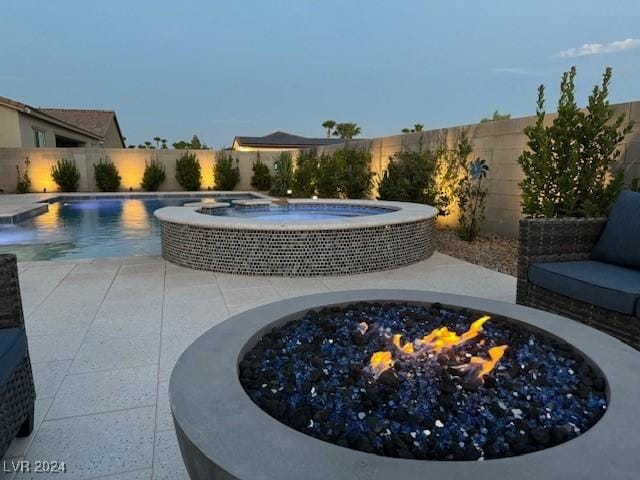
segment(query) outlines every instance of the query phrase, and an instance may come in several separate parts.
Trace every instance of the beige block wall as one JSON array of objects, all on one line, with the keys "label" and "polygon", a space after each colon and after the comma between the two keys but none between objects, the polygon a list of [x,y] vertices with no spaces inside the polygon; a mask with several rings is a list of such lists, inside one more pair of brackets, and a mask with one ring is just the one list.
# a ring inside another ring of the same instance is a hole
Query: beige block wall
[{"label": "beige block wall", "polygon": [[[351,144],[370,149],[372,154],[372,171],[381,176],[391,155],[402,148],[417,148],[421,140],[425,148],[434,148],[442,144],[452,148],[461,130],[468,129],[474,149],[472,153],[473,158],[480,156],[486,160],[490,168],[488,179],[487,217],[484,227],[485,231],[515,237],[518,230],[518,221],[521,217],[519,181],[523,178],[517,159],[526,147],[527,138],[522,132],[523,128],[535,121],[535,116],[510,120],[446,128],[410,134],[381,137],[365,141],[353,140]],[[145,163],[154,156],[166,165],[167,180],[161,190],[181,190],[175,179],[175,160],[185,151],[179,150],[93,149],[38,149],[0,148],[0,187],[6,192],[14,192],[16,183],[15,165],[22,162],[27,154],[32,162],[31,173],[34,191],[42,192],[43,187],[52,192],[56,188],[50,178],[50,167],[60,158],[64,157],[75,160],[82,173],[81,191],[95,191],[92,164],[107,156],[117,165],[121,173],[124,191],[131,187],[138,191]],[[628,180],[640,176],[640,101],[614,105],[617,112],[623,113],[636,122],[633,130],[620,147],[622,168]],[[257,152],[230,152],[238,159],[241,177],[237,190],[250,190],[251,171]],[[212,168],[216,152],[209,150],[196,151],[202,167],[204,190],[213,185]],[[263,152],[260,158],[272,168],[277,152]],[[455,214],[439,221],[444,224],[455,225],[457,221]],[[327,152],[342,148],[341,144],[321,148]],[[553,115],[548,115],[547,122],[552,122]]]},{"label": "beige block wall", "polygon": [[[141,190],[140,184],[146,163],[152,159],[156,159],[165,165],[166,180],[161,187],[162,191],[178,191],[182,189],[175,179],[175,161],[186,151],[170,149],[163,150],[94,148],[0,148],[0,188],[7,192],[14,192],[16,185],[16,164],[24,170],[24,159],[28,156],[31,163],[29,172],[32,183],[31,191],[40,193],[45,189],[49,192],[55,192],[57,188],[50,175],[52,166],[60,159],[64,158],[74,161],[81,174],[79,191],[96,191],[93,166],[102,159],[109,158],[117,167],[122,178],[121,190],[125,191],[131,188],[135,191]],[[238,166],[240,170],[240,182],[236,188],[238,190],[251,190],[252,167],[258,155],[253,152],[232,152],[233,156],[238,159]],[[192,150],[197,156],[201,166],[202,178],[202,191],[214,186],[213,169],[216,152],[212,150]],[[273,164],[277,153],[260,152],[261,160],[273,170]]]},{"label": "beige block wall", "polygon": [[[403,148],[417,148],[421,140],[424,148],[435,148],[441,144],[453,149],[457,137],[463,129],[468,129],[473,149],[472,158],[480,157],[486,160],[490,169],[487,181],[488,192],[486,218],[484,228],[486,232],[496,233],[516,238],[518,231],[518,222],[521,217],[520,190],[518,184],[522,178],[522,172],[516,160],[527,147],[527,138],[523,133],[524,127],[535,122],[535,116],[509,120],[460,126],[407,134],[375,138],[367,141],[351,140],[352,145],[370,149],[372,156],[372,170],[378,174],[385,171],[390,155]],[[623,170],[628,181],[636,177],[640,177],[640,101],[613,105],[616,115],[623,114],[629,119],[635,122],[632,132],[619,147],[622,154],[619,168]],[[455,225],[458,221],[455,214],[438,220],[440,224]],[[326,153],[343,147],[342,145],[333,145],[320,149]],[[551,123],[556,115],[548,114],[545,123]]]},{"label": "beige block wall", "polygon": [[19,114],[17,110],[0,105],[0,145],[10,147],[19,147],[21,143],[19,120]]}]

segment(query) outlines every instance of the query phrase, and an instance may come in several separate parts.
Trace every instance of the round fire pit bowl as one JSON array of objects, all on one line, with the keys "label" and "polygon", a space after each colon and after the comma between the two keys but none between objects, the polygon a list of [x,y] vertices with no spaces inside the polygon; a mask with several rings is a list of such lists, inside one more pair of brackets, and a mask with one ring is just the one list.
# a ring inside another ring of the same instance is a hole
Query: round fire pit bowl
[{"label": "round fire pit bowl", "polygon": [[[192,479],[363,479],[472,478],[478,480],[502,478],[535,479],[635,479],[640,468],[640,458],[637,451],[640,441],[640,353],[609,336],[572,320],[530,308],[485,299],[433,292],[402,290],[359,290],[318,294],[287,299],[238,314],[203,334],[180,357],[172,374],[169,389],[170,404],[183,460]],[[335,445],[294,430],[269,415],[253,402],[242,386],[239,377],[239,363],[265,334],[303,316],[306,312],[333,306],[344,306],[358,302],[403,303],[418,305],[438,303],[445,307],[459,307],[520,322],[532,329],[570,344],[601,372],[607,382],[607,411],[590,429],[571,440],[553,447],[518,456],[480,461],[446,461],[402,459],[376,455]]]}]

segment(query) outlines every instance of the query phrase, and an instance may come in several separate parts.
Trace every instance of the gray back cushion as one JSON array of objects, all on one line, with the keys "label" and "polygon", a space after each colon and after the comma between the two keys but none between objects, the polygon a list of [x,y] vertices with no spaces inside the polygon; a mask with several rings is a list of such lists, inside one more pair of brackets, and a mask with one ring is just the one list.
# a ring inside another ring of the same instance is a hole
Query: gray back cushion
[{"label": "gray back cushion", "polygon": [[640,269],[640,192],[622,191],[617,199],[611,211],[605,227],[591,254],[592,259],[636,269]]}]

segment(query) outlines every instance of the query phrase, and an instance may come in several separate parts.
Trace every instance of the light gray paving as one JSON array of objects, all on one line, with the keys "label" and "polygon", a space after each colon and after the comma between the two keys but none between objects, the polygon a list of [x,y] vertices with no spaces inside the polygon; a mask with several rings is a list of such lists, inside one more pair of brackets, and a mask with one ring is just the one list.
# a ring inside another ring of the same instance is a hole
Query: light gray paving
[{"label": "light gray paving", "polygon": [[[516,279],[436,253],[430,259],[401,269],[354,276],[301,278],[251,277],[195,271],[169,264],[158,257],[138,257],[72,262],[26,262],[19,265],[29,342],[38,399],[36,405],[36,428],[30,437],[13,442],[6,459],[58,459],[67,462],[68,474],[51,478],[101,478],[115,480],[186,479],[179,454],[167,397],[168,381],[175,362],[185,349],[203,332],[234,314],[265,303],[298,295],[350,289],[403,288],[460,293],[514,302]],[[19,475],[15,478],[50,478],[41,474],[35,476]],[[0,480],[12,479],[13,475],[0,474]]]},{"label": "light gray paving", "polygon": [[[87,415],[43,422],[35,435],[33,442],[27,451],[25,459],[32,462],[38,460],[52,460],[65,461],[67,469],[66,478],[85,479],[110,474],[120,473],[151,466],[153,460],[155,407],[143,407],[93,415]],[[32,479],[36,480],[61,478],[59,473],[51,474],[34,473],[23,475],[16,475],[18,479]]]},{"label": "light gray paving", "polygon": [[142,406],[155,406],[157,391],[157,365],[152,366],[68,375],[64,380],[46,417],[48,421],[52,419],[107,412],[117,410],[129,409]]}]

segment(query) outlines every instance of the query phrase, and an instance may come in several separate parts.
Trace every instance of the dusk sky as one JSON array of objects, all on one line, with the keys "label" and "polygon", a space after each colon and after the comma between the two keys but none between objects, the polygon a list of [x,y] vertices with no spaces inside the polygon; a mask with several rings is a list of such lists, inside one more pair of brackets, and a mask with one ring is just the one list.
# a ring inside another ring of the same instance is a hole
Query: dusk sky
[{"label": "dusk sky", "polygon": [[0,19],[0,95],[36,106],[115,109],[127,142],[137,144],[159,135],[172,142],[195,134],[214,147],[229,146],[235,135],[263,135],[278,129],[306,136],[324,136],[321,124],[326,119],[358,122],[364,138],[393,134],[417,122],[433,128],[477,122],[497,109],[519,117],[534,113],[537,86],[543,82],[548,88],[548,111],[554,111],[560,74],[574,64],[578,67],[578,98],[581,106],[607,65],[614,68],[611,102],[640,100],[640,2],[636,0],[539,0],[530,3],[511,0],[460,1],[456,2],[352,0],[153,1],[22,1],[4,2]]}]

